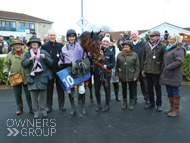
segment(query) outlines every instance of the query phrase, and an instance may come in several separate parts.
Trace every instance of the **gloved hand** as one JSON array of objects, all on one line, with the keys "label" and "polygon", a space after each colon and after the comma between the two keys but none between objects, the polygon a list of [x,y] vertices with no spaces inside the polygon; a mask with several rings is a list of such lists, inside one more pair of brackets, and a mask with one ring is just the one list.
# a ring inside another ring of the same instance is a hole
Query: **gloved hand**
[{"label": "gloved hand", "polygon": [[5,72],[4,75],[7,76],[8,76],[8,72]]}]

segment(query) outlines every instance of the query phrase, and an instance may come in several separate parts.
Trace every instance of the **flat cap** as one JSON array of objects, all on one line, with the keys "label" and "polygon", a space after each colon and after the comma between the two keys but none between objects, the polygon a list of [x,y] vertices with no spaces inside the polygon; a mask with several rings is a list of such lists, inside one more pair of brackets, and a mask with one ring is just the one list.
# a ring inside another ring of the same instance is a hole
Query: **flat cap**
[{"label": "flat cap", "polygon": [[159,36],[160,38],[160,32],[158,31],[154,31],[150,33],[149,36]]}]

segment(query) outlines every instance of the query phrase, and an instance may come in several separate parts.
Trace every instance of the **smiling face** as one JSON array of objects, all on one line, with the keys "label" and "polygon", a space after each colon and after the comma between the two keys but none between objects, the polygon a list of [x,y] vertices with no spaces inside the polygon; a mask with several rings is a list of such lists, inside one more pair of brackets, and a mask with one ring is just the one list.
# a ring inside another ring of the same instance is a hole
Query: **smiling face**
[{"label": "smiling face", "polygon": [[132,41],[135,41],[135,43],[138,39],[138,35],[136,31],[134,31],[131,33]]},{"label": "smiling face", "polygon": [[36,51],[39,45],[38,46],[38,42],[33,42],[32,41],[31,46],[34,51]]},{"label": "smiling face", "polygon": [[22,45],[20,44],[15,44],[14,47],[15,51],[20,51],[22,47]]},{"label": "smiling face", "polygon": [[74,43],[76,39],[76,37],[74,36],[68,36],[68,39],[70,43]]},{"label": "smiling face", "polygon": [[156,43],[158,41],[159,37],[160,36],[149,36],[151,43]]},{"label": "smiling face", "polygon": [[48,38],[50,42],[55,43],[56,39],[56,35],[55,32],[51,31],[50,31],[48,35]]},{"label": "smiling face", "polygon": [[125,51],[130,50],[130,46],[126,44],[125,44],[123,48],[125,49],[123,50],[127,50]]},{"label": "smiling face", "polygon": [[170,45],[171,45],[175,42],[174,41],[171,36],[168,38],[168,40]]},{"label": "smiling face", "polygon": [[109,46],[109,42],[105,40],[102,42],[102,46],[105,48],[107,48]]}]

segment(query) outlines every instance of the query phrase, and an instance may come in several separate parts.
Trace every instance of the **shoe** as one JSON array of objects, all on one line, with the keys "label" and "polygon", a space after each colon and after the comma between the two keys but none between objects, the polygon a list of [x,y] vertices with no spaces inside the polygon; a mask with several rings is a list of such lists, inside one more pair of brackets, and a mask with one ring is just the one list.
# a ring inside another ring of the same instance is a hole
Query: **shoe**
[{"label": "shoe", "polygon": [[162,111],[162,109],[160,105],[157,106],[157,111],[160,112]]},{"label": "shoe", "polygon": [[150,103],[149,99],[146,99],[145,102],[146,104],[150,104]]},{"label": "shoe", "polygon": [[123,100],[123,106],[121,107],[123,110],[127,108],[127,100]]},{"label": "shoe", "polygon": [[64,105],[59,105],[59,109],[63,111],[66,111],[66,109]]},{"label": "shoe", "polygon": [[22,110],[18,110],[16,113],[16,115],[19,115],[23,113],[23,111]]},{"label": "shoe", "polygon": [[121,101],[121,100],[118,96],[117,94],[116,96],[116,101]]},{"label": "shoe", "polygon": [[47,117],[47,113],[43,113],[45,114],[42,114],[45,119]]},{"label": "shoe", "polygon": [[180,114],[180,112],[178,111],[173,111],[167,114],[169,115],[167,116],[172,117],[179,116]]},{"label": "shoe", "polygon": [[70,94],[69,93],[69,98],[71,105],[71,110],[70,114],[71,116],[75,115],[76,111],[76,108],[74,102],[74,97]]},{"label": "shoe", "polygon": [[155,108],[155,105],[153,104],[148,104],[147,106],[146,104],[144,108],[146,109]]},{"label": "shoe", "polygon": [[98,104],[96,107],[95,111],[97,112],[101,110],[101,104]]},{"label": "shoe", "polygon": [[109,111],[109,105],[106,105],[104,109],[103,108],[102,112],[106,112]]},{"label": "shoe", "polygon": [[40,118],[38,117],[40,116],[35,114],[34,117],[36,119]]},{"label": "shoe", "polygon": [[129,105],[129,109],[132,110],[134,109],[133,105],[134,101],[132,100],[130,100]]},{"label": "shoe", "polygon": [[137,103],[137,99],[134,99],[133,102],[133,104],[136,104]]},{"label": "shoe", "polygon": [[33,113],[33,110],[29,110],[29,113]]},{"label": "shoe", "polygon": [[47,110],[46,108],[47,113],[50,113],[52,110],[52,108],[47,107]]}]

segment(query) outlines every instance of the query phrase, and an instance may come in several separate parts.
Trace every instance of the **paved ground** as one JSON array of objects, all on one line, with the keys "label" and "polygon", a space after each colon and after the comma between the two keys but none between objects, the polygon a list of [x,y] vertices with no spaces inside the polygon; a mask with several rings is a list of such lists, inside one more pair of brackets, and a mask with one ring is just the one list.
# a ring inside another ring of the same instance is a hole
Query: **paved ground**
[{"label": "paved ground", "polygon": [[[24,97],[24,113],[20,116],[15,115],[16,109],[16,105],[12,90],[9,89],[5,90],[0,90],[0,134],[0,143],[33,143],[37,142],[44,143],[98,143],[146,143],[190,143],[190,127],[189,123],[190,117],[190,110],[189,106],[190,100],[190,86],[184,86],[180,87],[182,97],[181,100],[181,109],[180,107],[181,116],[172,118],[167,116],[163,112],[159,113],[154,109],[148,110],[144,110],[144,101],[140,91],[140,87],[138,85],[138,97],[139,99],[133,111],[125,110],[121,110],[122,102],[115,101],[113,91],[112,94],[112,100],[110,104],[110,111],[106,113],[99,112],[95,112],[95,107],[88,107],[89,99],[87,94],[87,115],[83,117],[73,116],[73,117],[69,115],[70,109],[70,105],[68,97],[66,95],[66,106],[67,110],[64,112],[58,109],[56,92],[54,92],[54,100],[53,111],[48,114],[48,118],[44,120],[41,118],[35,121],[32,114],[28,113],[28,108]],[[168,99],[166,97],[165,87],[163,85],[163,110],[168,109],[169,107]],[[102,105],[104,105],[104,94],[102,90]],[[121,86],[120,88],[120,98],[121,96]]]}]

